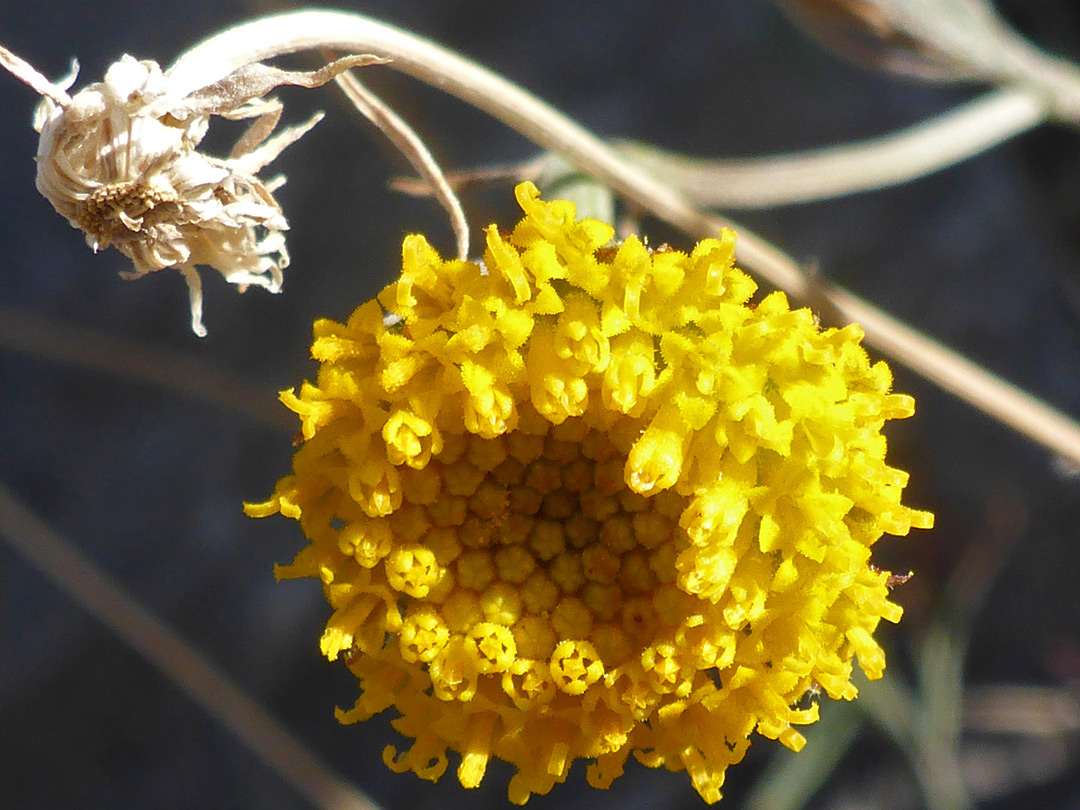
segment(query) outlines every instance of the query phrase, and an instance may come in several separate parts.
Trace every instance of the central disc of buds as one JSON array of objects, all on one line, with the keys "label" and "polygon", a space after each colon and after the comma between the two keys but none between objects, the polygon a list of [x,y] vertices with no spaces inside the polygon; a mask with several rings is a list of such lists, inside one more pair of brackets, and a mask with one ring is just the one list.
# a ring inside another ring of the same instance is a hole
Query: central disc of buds
[{"label": "central disc of buds", "polygon": [[[403,479],[404,500],[388,524],[396,539],[414,539],[416,546],[400,546],[386,561],[389,583],[416,598],[441,603],[437,614],[420,601],[406,610],[401,641],[405,659],[436,662],[431,680],[436,694],[475,693],[479,675],[501,675],[492,682],[523,708],[535,701],[550,701],[558,691],[577,696],[599,681],[606,671],[648,651],[650,680],[655,689],[675,688],[677,664],[663,656],[664,636],[679,629],[696,600],[676,586],[676,558],[689,542],[678,524],[688,501],[670,490],[649,499],[631,490],[623,479],[629,447],[643,427],[637,420],[622,418],[606,432],[590,429],[580,417],[554,425],[533,412],[524,415],[515,432],[492,439],[460,434],[445,444],[437,459]],[[379,554],[370,534],[345,528],[342,543],[357,541],[353,553],[359,561]],[[441,679],[443,672],[454,673],[450,682]]]}]

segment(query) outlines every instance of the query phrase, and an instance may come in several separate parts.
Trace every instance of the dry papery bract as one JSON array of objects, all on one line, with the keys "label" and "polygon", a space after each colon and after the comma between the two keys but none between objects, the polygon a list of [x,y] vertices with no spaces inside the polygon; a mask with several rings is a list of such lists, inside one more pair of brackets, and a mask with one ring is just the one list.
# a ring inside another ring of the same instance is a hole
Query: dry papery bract
[{"label": "dry papery bract", "polygon": [[[203,337],[201,281],[196,267],[209,265],[242,291],[252,284],[278,293],[289,261],[284,234],[289,225],[272,193],[284,183],[284,176],[262,179],[257,174],[323,117],[321,113],[274,133],[284,108],[279,100],[265,96],[279,86],[319,87],[350,68],[384,62],[371,55],[346,56],[314,71],[289,71],[259,63],[246,64],[221,79],[180,95],[157,63],[125,55],[110,67],[103,80],[68,95],[76,73],[54,84],[12,53],[0,48],[0,64],[43,95],[33,120],[39,134],[37,187],[61,215],[85,233],[88,245],[96,251],[113,245],[131,259],[135,269],[122,275],[134,279],[171,266],[181,272],[188,286],[193,332]],[[254,119],[224,159],[198,151],[213,116],[234,120]]]}]

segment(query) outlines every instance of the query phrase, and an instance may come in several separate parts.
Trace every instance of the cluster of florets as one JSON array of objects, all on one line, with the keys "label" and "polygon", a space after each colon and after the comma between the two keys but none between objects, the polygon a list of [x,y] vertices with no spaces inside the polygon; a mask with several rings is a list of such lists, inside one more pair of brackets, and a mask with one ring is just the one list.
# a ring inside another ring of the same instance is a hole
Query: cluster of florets
[{"label": "cluster of florets", "polygon": [[576,217],[567,201],[542,202],[530,183],[516,189],[525,217],[510,235],[488,229],[483,264],[442,260],[420,235],[404,240],[402,276],[343,323],[317,321],[312,354],[321,364],[316,382],[281,397],[301,418],[303,442],[270,501],[248,507],[250,515],[280,513],[298,520],[311,543],[279,575],[319,577],[334,611],[321,642],[329,659],[343,654],[363,691],[345,723],[396,708],[395,728],[415,742],[402,755],[388,747],[387,765],[435,780],[446,770],[448,750],[461,754],[458,777],[464,786],[478,785],[492,756],[516,765],[509,798],[520,803],[564,780],[574,760],[587,758],[589,783],[606,788],[632,754],[647,765],[687,771],[705,801],[717,801],[727,766],[742,759],[753,731],[798,750],[805,740],[793,726],[815,721],[818,707],[800,702],[811,687],[850,700],[853,657],[870,677],[880,677],[885,658],[872,635],[880,619],[897,621],[902,610],[888,599],[888,574],[870,565],[871,546],[884,532],[901,536],[933,519],[900,503],[907,475],[886,465],[882,424],[913,413],[912,398],[892,392],[887,365],[868,361],[858,327],[821,330],[808,310],[791,310],[781,292],[748,304],[756,285],[733,265],[733,234],[700,242],[689,254],[628,239],[616,245],[609,225]]}]

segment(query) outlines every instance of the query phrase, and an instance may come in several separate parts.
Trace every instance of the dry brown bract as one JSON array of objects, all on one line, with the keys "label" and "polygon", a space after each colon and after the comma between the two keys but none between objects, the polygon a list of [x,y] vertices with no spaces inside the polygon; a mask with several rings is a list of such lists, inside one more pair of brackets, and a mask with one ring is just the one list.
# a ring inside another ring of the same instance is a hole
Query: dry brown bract
[{"label": "dry brown bract", "polygon": [[[37,188],[71,224],[85,232],[88,245],[96,251],[113,245],[131,259],[135,269],[124,276],[133,279],[170,266],[181,271],[188,285],[193,332],[204,337],[199,265],[211,266],[243,291],[251,284],[278,293],[289,258],[283,232],[289,227],[272,192],[285,181],[281,176],[262,181],[256,174],[317,123],[322,113],[273,134],[282,112],[281,102],[264,96],[279,85],[318,87],[349,68],[384,61],[372,56],[348,56],[311,72],[287,71],[257,63],[242,67],[220,80],[179,97],[157,63],[125,55],[108,69],[103,82],[91,84],[71,97],[67,92],[75,77],[53,84],[24,61],[0,47],[0,64],[43,95],[33,121],[39,134]],[[214,114],[231,120],[255,119],[224,160],[197,151]]]}]

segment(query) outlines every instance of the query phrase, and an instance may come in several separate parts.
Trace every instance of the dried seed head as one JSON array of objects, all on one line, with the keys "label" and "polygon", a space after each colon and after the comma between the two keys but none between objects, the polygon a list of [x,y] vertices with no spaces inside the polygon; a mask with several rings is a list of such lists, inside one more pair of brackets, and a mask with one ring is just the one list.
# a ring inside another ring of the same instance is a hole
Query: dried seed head
[{"label": "dried seed head", "polygon": [[911,76],[926,80],[958,81],[972,79],[975,75],[973,69],[957,56],[942,50],[937,43],[929,41],[891,12],[889,5],[872,0],[780,0],[780,5],[788,12],[790,17],[824,45],[849,60],[900,75]]},{"label": "dried seed head", "polygon": [[[283,111],[279,101],[263,97],[274,88],[287,84],[316,88],[351,67],[382,61],[371,56],[350,56],[312,72],[284,71],[257,63],[243,66],[221,80],[181,96],[172,91],[169,78],[156,63],[124,56],[109,68],[102,82],[92,84],[70,97],[65,90],[75,78],[54,85],[9,51],[1,52],[0,63],[43,95],[33,122],[39,134],[37,188],[72,225],[84,231],[88,245],[96,251],[113,245],[131,259],[135,269],[124,277],[137,278],[170,266],[181,271],[189,288],[192,331],[203,337],[201,285],[196,266],[210,266],[243,291],[251,284],[278,293],[289,258],[283,233],[289,227],[272,193],[285,179],[260,180],[257,173],[316,124],[321,114],[270,137]],[[226,159],[214,157],[197,150],[214,114],[230,119],[255,119]]]}]

